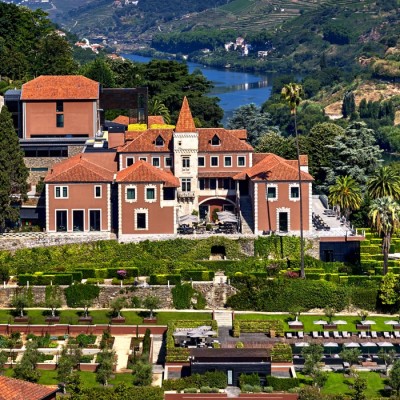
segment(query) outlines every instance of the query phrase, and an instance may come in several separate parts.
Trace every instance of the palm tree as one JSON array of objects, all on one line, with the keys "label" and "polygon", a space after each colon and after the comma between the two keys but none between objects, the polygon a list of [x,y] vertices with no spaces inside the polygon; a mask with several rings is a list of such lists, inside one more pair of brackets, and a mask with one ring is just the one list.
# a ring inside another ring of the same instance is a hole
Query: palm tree
[{"label": "palm tree", "polygon": [[301,101],[301,97],[303,94],[303,90],[301,85],[294,83],[289,83],[284,86],[281,91],[281,96],[288,104],[291,110],[291,114],[293,115],[294,119],[296,142],[297,157],[298,171],[298,179],[300,199],[299,205],[300,205],[300,253],[301,278],[305,278],[304,259],[304,250],[303,227],[303,201],[301,179],[301,165],[300,161],[299,138],[297,128],[297,108]]},{"label": "palm tree", "polygon": [[389,196],[396,200],[400,200],[400,177],[392,167],[388,166],[382,166],[376,171],[374,175],[370,177],[369,181],[367,183],[368,193],[371,198],[375,199]]},{"label": "palm tree", "polygon": [[369,215],[373,226],[378,233],[383,237],[382,244],[382,251],[384,258],[383,272],[385,276],[387,273],[388,255],[390,247],[392,234],[399,225],[400,223],[400,207],[397,202],[388,196],[376,199],[371,203]]},{"label": "palm tree", "polygon": [[149,115],[155,116],[160,115],[163,117],[164,121],[166,124],[170,124],[170,113],[167,107],[159,99],[155,98],[154,98],[150,100],[149,105],[149,109],[148,111]]},{"label": "palm tree", "polygon": [[358,184],[352,177],[348,176],[337,177],[336,184],[332,186],[328,189],[330,193],[328,197],[331,204],[339,206],[344,212],[344,216],[348,219],[352,210],[356,210],[360,208],[362,200],[361,190]]}]

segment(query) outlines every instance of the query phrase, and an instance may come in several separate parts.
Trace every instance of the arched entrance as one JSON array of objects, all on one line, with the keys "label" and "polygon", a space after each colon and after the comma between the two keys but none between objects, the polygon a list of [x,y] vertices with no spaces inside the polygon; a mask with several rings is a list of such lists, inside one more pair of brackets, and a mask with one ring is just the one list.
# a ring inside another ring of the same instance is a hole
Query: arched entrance
[{"label": "arched entrance", "polygon": [[208,198],[200,201],[199,206],[199,215],[200,219],[208,219],[210,222],[215,216],[217,211],[230,211],[236,214],[237,210],[236,209],[236,205],[233,200],[222,198],[214,197],[216,198]]}]

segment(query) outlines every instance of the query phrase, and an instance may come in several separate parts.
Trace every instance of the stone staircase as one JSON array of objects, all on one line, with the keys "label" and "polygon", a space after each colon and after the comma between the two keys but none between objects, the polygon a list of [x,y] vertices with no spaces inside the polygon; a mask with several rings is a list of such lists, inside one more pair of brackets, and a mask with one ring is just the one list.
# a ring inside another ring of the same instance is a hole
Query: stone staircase
[{"label": "stone staircase", "polygon": [[218,325],[218,328],[225,328],[232,329],[232,312],[230,311],[214,311],[214,320],[216,320]]},{"label": "stone staircase", "polygon": [[163,335],[153,335],[152,338],[153,341],[152,346],[152,363],[155,364],[161,364],[166,361],[165,360],[165,343],[163,343]]},{"label": "stone staircase", "polygon": [[254,232],[254,222],[252,205],[251,198],[248,196],[241,196],[240,199],[241,221],[242,230],[242,234],[253,234]]}]

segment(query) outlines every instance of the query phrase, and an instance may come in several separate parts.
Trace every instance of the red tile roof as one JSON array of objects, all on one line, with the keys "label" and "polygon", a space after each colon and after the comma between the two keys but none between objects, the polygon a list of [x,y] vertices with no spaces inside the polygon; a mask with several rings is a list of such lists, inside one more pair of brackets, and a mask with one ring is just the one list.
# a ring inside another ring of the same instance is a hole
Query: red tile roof
[{"label": "red tile roof", "polygon": [[[243,151],[248,152],[253,151],[252,146],[240,139],[229,131],[223,128],[200,128],[196,130],[199,134],[199,152],[239,152]],[[211,140],[216,134],[220,140],[220,145],[214,146],[211,144]]]},{"label": "red tile roof", "polygon": [[229,130],[230,133],[238,138],[238,139],[245,140],[247,139],[247,130],[245,129],[235,129],[233,130]]},{"label": "red tile roof", "polygon": [[118,172],[116,178],[116,182],[120,183],[125,182],[163,182],[165,187],[179,187],[180,185],[179,179],[177,178],[171,173],[155,167],[144,161],[137,161],[137,162],[125,169]]},{"label": "red tile roof", "polygon": [[112,162],[109,158],[115,157],[115,153],[97,153],[94,155],[78,154],[68,159],[54,165],[52,169],[46,174],[45,182],[49,183],[53,182],[57,183],[62,182],[112,182],[114,174],[116,171],[116,162]]},{"label": "red tile roof", "polygon": [[99,83],[83,76],[78,75],[76,76],[72,75],[70,76],[41,76],[26,83],[22,87],[21,100],[95,100],[99,98]]},{"label": "red tile roof", "polygon": [[[139,134],[135,132],[132,136],[131,133],[132,132],[126,133],[125,137],[132,137],[133,140],[120,147],[118,150],[120,152],[128,152],[132,153],[141,152],[147,152],[168,153],[173,151],[173,129],[147,129],[149,130],[139,132],[141,133]],[[164,141],[164,146],[156,146],[155,142],[158,136],[162,137]]]},{"label": "red tile roof", "polygon": [[148,126],[151,127],[151,125],[156,124],[165,124],[164,119],[162,116],[148,116]]},{"label": "red tile roof", "polygon": [[0,400],[41,400],[57,392],[58,388],[41,385],[3,376],[0,376]]},{"label": "red tile roof", "polygon": [[[234,178],[240,180],[246,179],[246,176],[252,179],[258,180],[279,181],[298,181],[298,173],[297,164],[294,166],[293,160],[286,160],[272,153],[267,153],[264,158],[252,167],[236,175]],[[301,179],[308,182],[313,180],[313,177],[308,173],[301,171]]]},{"label": "red tile roof", "polygon": [[175,130],[175,132],[179,133],[192,132],[196,132],[196,129],[194,121],[191,112],[188,101],[186,96],[185,95],[183,102],[178,119]]},{"label": "red tile roof", "polygon": [[113,122],[124,125],[129,125],[129,118],[128,116],[120,115],[111,122]]}]

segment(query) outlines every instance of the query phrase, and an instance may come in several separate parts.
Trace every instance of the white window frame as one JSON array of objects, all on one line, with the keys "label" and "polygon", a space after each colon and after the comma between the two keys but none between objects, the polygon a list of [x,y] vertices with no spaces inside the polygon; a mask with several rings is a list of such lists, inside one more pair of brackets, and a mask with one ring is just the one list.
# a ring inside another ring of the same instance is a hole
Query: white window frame
[{"label": "white window frame", "polygon": [[[103,231],[102,226],[102,210],[98,208],[93,208],[95,209],[89,208],[88,211],[87,216],[88,232],[99,232]],[[90,228],[90,212],[92,211],[99,211],[100,213],[100,230],[98,231],[91,231]]]},{"label": "white window frame", "polygon": [[[135,185],[129,185],[125,186],[125,202],[128,203],[132,203],[137,202],[138,193],[137,192],[137,186]],[[135,198],[133,199],[128,199],[127,192],[128,194],[128,189],[134,189],[135,191]]]},{"label": "white window frame", "polygon": [[[153,203],[157,202],[157,187],[154,185],[145,185],[144,190],[144,198],[145,202],[149,203]],[[154,189],[154,199],[148,199],[147,196],[147,190],[149,189]]]},{"label": "white window frame", "polygon": [[[57,199],[68,199],[69,197],[69,187],[67,186],[55,186],[54,189],[54,198]],[[65,187],[67,190],[67,196],[63,196],[63,193]],[[58,196],[56,195],[57,189],[58,187],[60,190],[60,196]]]},{"label": "white window frame", "polygon": [[135,161],[135,158],[133,157],[126,157],[125,164],[125,166],[126,168],[130,166],[129,164],[128,166],[128,160],[132,160],[132,164],[130,165],[133,165]]},{"label": "white window frame", "polygon": [[[246,156],[239,155],[241,156],[237,156],[237,166],[240,167],[246,167]],[[243,165],[239,165],[239,159],[242,158],[243,158],[244,162],[244,164]]]},{"label": "white window frame", "polygon": [[[69,232],[69,214],[69,210],[67,209],[55,209],[54,212],[54,232]],[[57,231],[57,212],[59,211],[66,211],[66,230],[64,231]]]},{"label": "white window frame", "polygon": [[[152,166],[156,167],[157,168],[161,168],[161,162],[160,157],[152,157]],[[158,166],[154,165],[154,160],[158,160]]]},{"label": "white window frame", "polygon": [[[181,184],[182,192],[191,192],[193,191],[192,188],[193,183],[191,178],[181,178]],[[190,183],[190,189],[192,190],[186,191],[188,190],[183,190],[183,183],[185,180],[185,184],[187,187],[187,183]]]},{"label": "white window frame", "polygon": [[[219,167],[219,156],[211,156],[210,159],[210,167],[215,168]],[[213,165],[212,161],[213,159],[217,159],[217,165]]]},{"label": "white window frame", "polygon": [[[182,156],[182,170],[185,171],[189,171],[191,166],[191,157],[189,156]],[[187,160],[189,165],[187,166],[183,165],[185,164],[185,160],[186,162]]]},{"label": "white window frame", "polygon": [[[295,183],[291,183],[290,185],[289,183],[289,200],[295,202],[299,202],[300,200],[300,189],[299,184]],[[292,188],[298,188],[299,197],[292,197]]]},{"label": "white window frame", "polygon": [[[224,156],[224,167],[231,168],[233,166],[232,163],[232,156]],[[229,159],[230,159],[230,165],[226,165],[226,160]]]},{"label": "white window frame", "polygon": [[[94,188],[94,198],[100,199],[101,197],[102,199],[102,186],[100,185],[95,185]],[[98,197],[96,194],[97,188],[101,189],[100,190],[100,194]]]},{"label": "white window frame", "polygon": [[[134,224],[135,230],[140,230],[145,231],[149,230],[149,222],[148,213],[148,209],[143,208],[139,208],[134,210]],[[146,218],[146,228],[138,228],[137,223],[137,214],[139,214],[141,213],[145,214]]]},{"label": "white window frame", "polygon": [[[279,185],[275,184],[268,183],[266,186],[266,198],[268,202],[272,202],[277,201],[279,196],[278,191],[278,186]],[[268,188],[275,188],[276,194],[275,198],[269,198],[268,195]]]},{"label": "white window frame", "polygon": [[[198,156],[198,168],[204,168],[206,165],[206,161],[205,156]],[[203,165],[199,165],[199,160],[202,159],[203,161]]]}]

